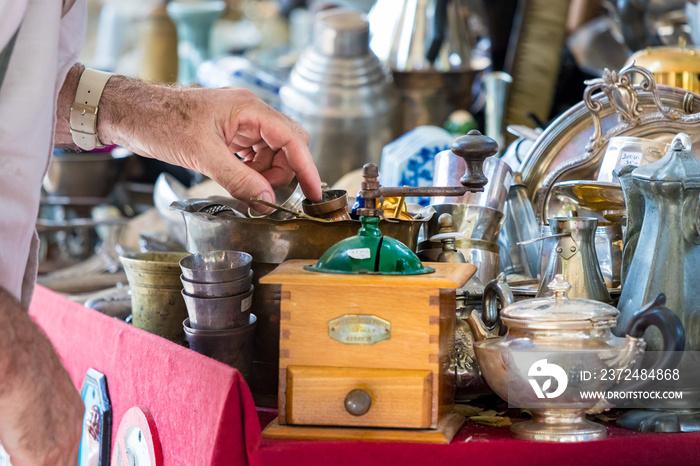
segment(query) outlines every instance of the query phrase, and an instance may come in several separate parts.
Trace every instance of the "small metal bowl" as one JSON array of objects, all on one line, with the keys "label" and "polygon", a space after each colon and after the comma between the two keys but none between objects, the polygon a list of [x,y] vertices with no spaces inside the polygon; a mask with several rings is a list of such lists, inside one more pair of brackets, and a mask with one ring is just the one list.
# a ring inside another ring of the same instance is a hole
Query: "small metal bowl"
[{"label": "small metal bowl", "polygon": [[189,281],[201,283],[219,283],[245,279],[249,274],[253,257],[245,252],[228,250],[219,250],[193,254],[184,258],[180,261],[180,265],[182,272],[182,276]]},{"label": "small metal bowl", "polygon": [[252,284],[247,292],[233,296],[221,298],[203,298],[189,295],[182,289],[182,295],[185,301],[192,328],[203,330],[217,330],[237,328],[247,324],[251,311],[253,288]]},{"label": "small metal bowl", "polygon": [[182,275],[180,276],[185,293],[196,297],[209,298],[217,298],[228,297],[243,293],[250,288],[254,271],[250,270],[248,277],[238,280],[216,283],[202,283],[188,280]]}]

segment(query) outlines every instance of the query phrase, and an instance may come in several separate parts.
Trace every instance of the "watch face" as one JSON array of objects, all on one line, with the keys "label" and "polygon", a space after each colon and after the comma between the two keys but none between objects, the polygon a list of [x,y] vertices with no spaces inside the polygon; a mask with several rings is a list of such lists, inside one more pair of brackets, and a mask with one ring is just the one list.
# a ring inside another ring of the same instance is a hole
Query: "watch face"
[{"label": "watch face", "polygon": [[81,394],[85,407],[85,413],[83,421],[83,429],[80,446],[79,461],[79,466],[107,466],[110,458],[111,426],[111,409],[105,376],[94,369],[89,369],[83,382]]},{"label": "watch face", "polygon": [[115,450],[113,457],[113,465],[120,466],[162,466],[162,453],[155,423],[151,414],[146,408],[136,406],[129,409],[121,420],[117,434]]}]

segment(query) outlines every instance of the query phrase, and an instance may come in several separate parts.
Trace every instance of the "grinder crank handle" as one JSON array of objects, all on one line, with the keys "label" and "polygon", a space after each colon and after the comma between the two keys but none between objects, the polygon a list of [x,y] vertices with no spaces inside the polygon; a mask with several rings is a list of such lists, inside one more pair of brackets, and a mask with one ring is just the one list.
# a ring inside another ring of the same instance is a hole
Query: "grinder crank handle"
[{"label": "grinder crank handle", "polygon": [[483,135],[477,130],[471,130],[467,134],[456,139],[451,146],[451,151],[456,155],[464,159],[466,163],[466,170],[460,181],[464,187],[468,187],[470,191],[482,191],[488,180],[484,174],[483,169],[483,163],[486,158],[492,156],[498,152],[498,145],[495,140],[487,136]]},{"label": "grinder crank handle", "polygon": [[[363,168],[363,181],[360,196],[364,200],[370,199],[369,205],[377,205],[375,200],[381,197],[416,196],[425,196],[462,197],[467,191],[474,192],[482,192],[488,180],[483,172],[483,163],[486,158],[497,153],[499,145],[491,138],[483,135],[477,130],[471,130],[468,134],[458,138],[453,142],[451,149],[454,154],[464,159],[466,166],[465,173],[460,180],[462,187],[380,187],[378,180],[378,167],[371,163],[365,164]],[[358,215],[379,216],[379,210],[375,207],[358,209]]]}]

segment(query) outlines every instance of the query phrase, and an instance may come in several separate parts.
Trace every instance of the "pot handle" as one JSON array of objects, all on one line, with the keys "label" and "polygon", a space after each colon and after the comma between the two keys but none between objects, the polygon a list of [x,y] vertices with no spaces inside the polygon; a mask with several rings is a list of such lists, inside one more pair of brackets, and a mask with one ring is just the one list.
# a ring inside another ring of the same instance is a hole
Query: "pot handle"
[{"label": "pot handle", "polygon": [[663,341],[663,356],[656,361],[653,370],[670,368],[676,366],[680,363],[685,345],[685,336],[683,327],[681,322],[677,315],[671,310],[665,306],[666,301],[666,297],[662,292],[650,305],[633,315],[627,326],[626,335],[633,338],[639,339],[643,338],[644,332],[648,327],[653,326],[659,329],[662,335]]},{"label": "pot handle", "polygon": [[500,314],[500,310],[512,304],[515,300],[510,286],[507,284],[505,274],[501,273],[496,279],[490,281],[484,288],[482,302],[482,318],[486,326],[491,330],[495,327],[499,320]]}]

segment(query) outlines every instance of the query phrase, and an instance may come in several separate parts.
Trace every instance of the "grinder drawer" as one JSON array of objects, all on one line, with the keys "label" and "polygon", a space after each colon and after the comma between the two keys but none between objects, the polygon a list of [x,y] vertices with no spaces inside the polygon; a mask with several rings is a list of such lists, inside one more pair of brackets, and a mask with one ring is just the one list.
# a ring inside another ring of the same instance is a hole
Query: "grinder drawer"
[{"label": "grinder drawer", "polygon": [[431,428],[432,372],[428,370],[409,370],[296,366],[288,366],[286,372],[286,423],[301,425],[319,425],[410,428]]}]

